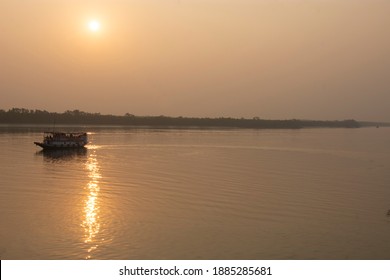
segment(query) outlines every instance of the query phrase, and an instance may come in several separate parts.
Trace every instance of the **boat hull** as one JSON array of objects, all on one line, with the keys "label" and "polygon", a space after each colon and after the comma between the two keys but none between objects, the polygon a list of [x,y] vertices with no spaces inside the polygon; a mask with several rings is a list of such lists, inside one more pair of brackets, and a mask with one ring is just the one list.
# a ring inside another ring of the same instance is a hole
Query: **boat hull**
[{"label": "boat hull", "polygon": [[80,145],[74,144],[58,144],[60,145],[54,144],[47,144],[39,142],[34,142],[34,144],[44,149],[81,149],[85,148],[85,144],[78,144]]}]

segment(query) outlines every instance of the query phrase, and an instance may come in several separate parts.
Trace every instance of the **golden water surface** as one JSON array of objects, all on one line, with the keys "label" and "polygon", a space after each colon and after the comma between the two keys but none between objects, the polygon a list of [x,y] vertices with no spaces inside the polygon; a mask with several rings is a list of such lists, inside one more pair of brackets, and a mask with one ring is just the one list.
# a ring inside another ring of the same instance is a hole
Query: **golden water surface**
[{"label": "golden water surface", "polygon": [[42,127],[30,128],[0,127],[0,259],[390,259],[390,172],[390,128],[271,130],[232,130],[104,128],[100,127],[82,128],[88,131],[91,142],[86,150],[43,152],[32,144],[41,138]]}]

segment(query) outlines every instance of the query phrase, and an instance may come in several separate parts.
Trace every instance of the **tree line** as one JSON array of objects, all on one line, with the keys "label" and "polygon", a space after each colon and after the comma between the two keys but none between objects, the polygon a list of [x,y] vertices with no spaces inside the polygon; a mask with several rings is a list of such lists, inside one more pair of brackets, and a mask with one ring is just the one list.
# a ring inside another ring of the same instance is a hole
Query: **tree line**
[{"label": "tree line", "polygon": [[22,108],[13,108],[8,110],[4,110],[0,109],[0,123],[7,124],[49,124],[84,125],[112,125],[135,126],[183,127],[218,127],[241,128],[289,128],[293,129],[315,127],[334,127],[355,128],[360,127],[360,123],[354,120],[330,121],[306,120],[291,119],[287,120],[268,120],[255,117],[251,119],[243,118],[231,118],[227,117],[213,118],[174,117],[164,116],[138,116],[128,113],[122,116],[114,115],[105,115],[98,113],[90,113],[77,110],[68,110],[62,113],[50,112],[43,110],[33,110]]}]

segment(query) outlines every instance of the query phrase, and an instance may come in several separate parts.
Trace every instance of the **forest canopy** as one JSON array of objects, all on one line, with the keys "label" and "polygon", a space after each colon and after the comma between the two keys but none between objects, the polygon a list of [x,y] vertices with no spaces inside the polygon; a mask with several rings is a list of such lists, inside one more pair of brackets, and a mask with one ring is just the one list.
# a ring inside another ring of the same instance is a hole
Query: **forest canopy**
[{"label": "forest canopy", "polygon": [[90,113],[77,110],[68,110],[62,113],[50,112],[43,110],[33,110],[22,108],[14,108],[7,110],[0,109],[0,123],[5,124],[55,124],[78,125],[112,125],[135,126],[183,127],[219,127],[242,128],[297,128],[320,127],[335,127],[356,128],[361,126],[360,123],[352,119],[348,120],[334,121],[306,120],[291,119],[287,120],[269,120],[256,117],[251,119],[243,118],[232,118],[228,117],[210,118],[179,117],[159,116],[138,116],[128,113],[122,116],[114,115],[105,115],[98,113]]}]

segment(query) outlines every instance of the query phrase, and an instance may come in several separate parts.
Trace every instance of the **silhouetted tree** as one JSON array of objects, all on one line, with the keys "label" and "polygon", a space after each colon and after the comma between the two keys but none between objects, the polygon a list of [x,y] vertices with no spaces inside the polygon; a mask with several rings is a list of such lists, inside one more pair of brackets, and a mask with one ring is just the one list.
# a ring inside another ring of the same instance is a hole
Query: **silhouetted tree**
[{"label": "silhouetted tree", "polygon": [[161,126],[166,127],[170,126],[181,127],[226,127],[249,128],[291,128],[293,129],[307,127],[340,127],[355,128],[361,126],[356,120],[332,121],[324,121],[302,120],[293,119],[289,120],[266,120],[255,117],[251,119],[240,118],[240,119],[222,117],[216,118],[188,118],[180,116],[175,118],[162,115],[158,116],[137,116],[127,113],[123,116],[107,115],[102,115],[99,113],[89,113],[78,110],[68,110],[63,113],[54,113],[43,110],[31,110],[23,108],[13,108],[7,111],[0,109],[0,123],[8,123],[13,124],[17,123],[32,124],[51,124],[55,121],[58,124],[76,124],[117,125],[130,125],[153,126]]}]

